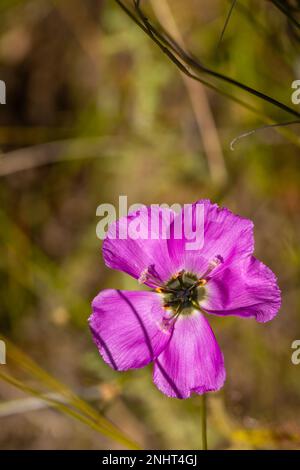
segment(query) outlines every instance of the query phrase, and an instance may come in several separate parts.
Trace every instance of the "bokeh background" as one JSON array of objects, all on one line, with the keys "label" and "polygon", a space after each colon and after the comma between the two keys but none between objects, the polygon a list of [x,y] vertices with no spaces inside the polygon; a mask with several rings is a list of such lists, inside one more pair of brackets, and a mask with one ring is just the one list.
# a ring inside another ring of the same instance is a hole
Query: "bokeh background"
[{"label": "bokeh background", "polygon": [[[259,131],[237,142],[231,151],[230,142],[239,135],[261,125],[295,119],[287,113],[234,87],[215,81],[221,92],[214,91],[182,76],[177,68],[112,0],[0,0],[0,77],[7,85],[7,105],[0,105],[0,240],[0,331],[7,342],[7,365],[0,365],[0,449],[107,449],[131,447],[136,441],[142,448],[175,449],[196,449],[201,447],[201,401],[198,396],[182,401],[165,397],[152,385],[151,368],[120,373],[111,370],[98,355],[87,325],[91,300],[102,288],[136,289],[136,282],[125,275],[106,269],[101,256],[101,241],[96,238],[96,207],[102,203],[118,204],[119,195],[128,195],[128,203],[188,203],[203,197],[209,198],[254,221],[257,255],[277,274],[284,299],[280,313],[272,323],[263,325],[237,318],[217,318],[211,323],[225,356],[227,380],[222,392],[209,395],[209,447],[217,449],[295,449],[300,447],[300,366],[291,364],[292,342],[300,337],[300,244],[300,191],[299,126]],[[150,0],[144,2],[149,18],[156,24],[161,24],[203,63],[274,97],[291,107],[292,81],[300,77],[299,30],[273,2],[248,0],[237,2],[221,42],[220,37],[231,2],[218,0]],[[227,91],[258,109],[258,115],[224,96],[221,91]],[[299,2],[283,2],[296,18]]]}]

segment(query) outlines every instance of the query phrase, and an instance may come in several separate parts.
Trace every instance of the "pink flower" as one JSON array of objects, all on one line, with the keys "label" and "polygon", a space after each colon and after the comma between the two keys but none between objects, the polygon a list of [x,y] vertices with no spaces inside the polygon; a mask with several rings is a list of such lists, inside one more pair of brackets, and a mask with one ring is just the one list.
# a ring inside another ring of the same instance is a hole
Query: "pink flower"
[{"label": "pink flower", "polygon": [[[270,269],[254,257],[253,223],[211,203],[207,199],[194,203],[190,215],[193,224],[197,205],[202,205],[204,210],[204,243],[202,248],[195,250],[187,249],[187,237],[175,238],[174,229],[179,217],[182,224],[185,218],[167,209],[156,208],[156,213],[161,223],[155,240],[150,235],[150,212],[153,216],[153,209],[145,208],[112,224],[103,245],[104,260],[108,267],[126,272],[149,287],[151,291],[124,291],[111,289],[100,292],[92,302],[93,312],[89,320],[93,338],[103,359],[113,368],[120,371],[143,367],[153,361],[154,365],[153,380],[159,389],[168,396],[187,399],[193,392],[200,394],[221,389],[224,383],[225,373],[223,356],[207,318],[212,314],[219,316],[233,315],[246,318],[253,317],[259,322],[266,322],[274,318],[280,307],[281,299],[275,276]],[[127,223],[138,219],[140,224],[140,232],[142,236],[138,239],[113,237],[113,233],[121,233]],[[163,231],[170,233],[168,238],[163,236]]]}]

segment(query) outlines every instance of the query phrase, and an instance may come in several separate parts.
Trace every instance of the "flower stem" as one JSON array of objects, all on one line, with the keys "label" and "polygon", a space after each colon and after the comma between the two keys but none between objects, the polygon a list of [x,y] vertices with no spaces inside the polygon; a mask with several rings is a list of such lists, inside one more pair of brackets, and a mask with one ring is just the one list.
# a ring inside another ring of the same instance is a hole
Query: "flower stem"
[{"label": "flower stem", "polygon": [[206,394],[203,394],[202,397],[202,417],[201,421],[202,427],[202,450],[207,450],[207,403]]}]

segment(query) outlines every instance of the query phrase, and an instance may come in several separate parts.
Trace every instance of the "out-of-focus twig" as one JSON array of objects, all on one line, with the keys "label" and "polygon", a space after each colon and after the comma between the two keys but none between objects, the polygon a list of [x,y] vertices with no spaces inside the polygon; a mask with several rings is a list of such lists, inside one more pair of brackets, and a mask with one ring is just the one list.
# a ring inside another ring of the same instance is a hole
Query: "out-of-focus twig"
[{"label": "out-of-focus twig", "polygon": [[235,144],[240,140],[253,134],[259,131],[276,128],[290,126],[294,124],[300,124],[300,121],[290,121],[284,123],[272,124],[253,129],[243,133],[238,136],[231,141],[230,146],[230,148],[233,152]]},{"label": "out-of-focus twig", "polygon": [[[201,83],[197,83],[185,74],[180,71],[181,76],[188,92],[195,117],[203,143],[203,145],[207,158],[210,175],[214,183],[224,183],[227,178],[225,163],[219,138],[210,106],[204,87]],[[183,48],[185,47],[184,41],[178,27],[167,0],[150,0],[154,11],[160,22],[169,34],[174,37],[178,44]]]},{"label": "out-of-focus twig", "polygon": [[[43,398],[29,397],[6,401],[2,401],[0,404],[0,418],[34,411],[42,410],[54,406],[50,401],[51,400],[61,403],[67,404],[70,400],[58,393],[47,393]],[[117,396],[119,392],[116,386],[110,385],[110,397],[108,394],[107,383],[102,386],[93,386],[79,391],[79,396],[89,401],[95,401],[100,400],[106,403]]]},{"label": "out-of-focus twig", "polygon": [[298,5],[298,7],[294,7],[287,2],[287,0],[281,1],[283,0],[271,0],[272,4],[280,10],[288,19],[291,23],[292,24],[299,29],[300,29],[300,23],[297,18],[294,14],[294,13],[298,13],[299,14],[300,9]]},{"label": "out-of-focus twig", "polygon": [[100,152],[105,149],[105,156],[108,156],[107,144],[111,142],[111,138],[107,137],[91,138],[71,139],[55,141],[15,150],[0,155],[0,176],[7,176],[18,172],[59,162],[93,158],[98,158],[103,156]]},{"label": "out-of-focus twig", "polygon": [[[136,0],[133,0],[133,11],[123,0],[115,0],[123,10],[144,32],[169,58],[180,70],[193,79],[203,83],[207,86],[219,92],[249,109],[253,108],[236,97],[217,87],[210,82],[204,80],[200,75],[204,74],[222,82],[226,83],[262,100],[269,103],[278,108],[300,119],[300,113],[296,110],[272,97],[240,81],[222,73],[216,71],[205,65],[186,51],[182,49],[178,43],[172,38],[168,37],[166,33],[161,31],[153,25],[145,15]],[[270,118],[264,116],[265,120]],[[192,73],[190,70],[196,71]]]}]

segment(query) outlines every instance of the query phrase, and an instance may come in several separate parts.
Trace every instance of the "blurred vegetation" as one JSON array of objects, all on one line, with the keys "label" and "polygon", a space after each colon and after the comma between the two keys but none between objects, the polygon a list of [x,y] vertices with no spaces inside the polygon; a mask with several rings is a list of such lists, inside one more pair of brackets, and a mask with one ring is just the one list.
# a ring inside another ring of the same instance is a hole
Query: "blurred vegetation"
[{"label": "blurred vegetation", "polygon": [[[0,259],[0,332],[9,340],[7,366],[0,366],[0,448],[114,448],[139,445],[145,448],[200,448],[200,402],[197,396],[185,401],[165,398],[152,384],[150,367],[124,373],[115,373],[99,358],[87,326],[91,300],[99,290],[108,287],[137,289],[136,281],[105,268],[95,231],[97,223],[96,207],[103,202],[117,204],[119,195],[127,194],[129,203],[187,203],[203,197],[210,198],[255,222],[256,255],[272,268],[278,277],[283,296],[282,311],[272,323],[264,325],[235,318],[212,318],[212,325],[225,357],[227,380],[223,391],[209,396],[209,448],[226,449],[300,448],[300,368],[291,363],[291,342],[300,337],[300,244],[300,195],[299,124],[283,129],[264,129],[237,142],[233,152],[229,143],[243,132],[274,122],[282,123],[292,118],[285,111],[227,84],[221,84],[221,91],[229,93],[258,110],[257,114],[217,92],[184,77],[170,60],[125,13],[114,0],[2,0],[0,8],[0,77],[7,85],[7,104],[0,106],[0,199],[0,237],[2,249]],[[246,84],[300,112],[291,102],[291,83],[300,77],[299,46],[299,2],[245,0],[236,2],[221,42],[220,36],[232,2],[212,0],[152,0],[145,3],[150,20],[168,30],[184,48],[212,69]]]}]

